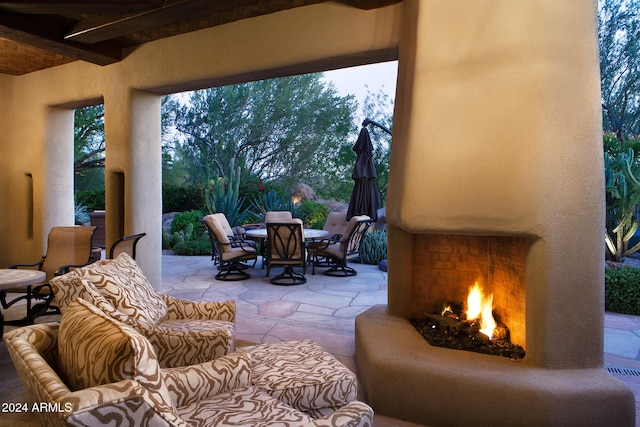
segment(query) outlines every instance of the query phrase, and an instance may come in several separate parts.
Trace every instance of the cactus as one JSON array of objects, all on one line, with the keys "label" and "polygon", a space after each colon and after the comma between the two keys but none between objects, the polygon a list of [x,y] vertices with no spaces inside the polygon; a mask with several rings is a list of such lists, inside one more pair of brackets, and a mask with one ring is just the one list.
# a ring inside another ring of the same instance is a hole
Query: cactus
[{"label": "cactus", "polygon": [[171,243],[172,247],[180,243],[185,243],[184,232],[182,231],[179,232],[175,232],[173,235],[173,237]]},{"label": "cactus", "polygon": [[184,240],[186,241],[190,241],[193,233],[194,227],[193,223],[192,223],[187,224],[187,225],[183,231],[184,233]]},{"label": "cactus", "polygon": [[360,258],[362,263],[377,265],[382,260],[387,258],[387,234],[385,229],[377,229],[367,234],[363,239],[360,250]]},{"label": "cactus", "polygon": [[171,237],[167,230],[163,227],[162,230],[162,248],[165,249],[170,249],[171,247]]}]

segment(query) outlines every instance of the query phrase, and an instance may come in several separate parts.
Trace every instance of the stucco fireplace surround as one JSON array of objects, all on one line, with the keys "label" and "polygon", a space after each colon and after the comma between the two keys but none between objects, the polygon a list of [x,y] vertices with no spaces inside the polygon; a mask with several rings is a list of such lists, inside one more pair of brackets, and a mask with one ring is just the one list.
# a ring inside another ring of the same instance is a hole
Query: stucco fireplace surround
[{"label": "stucco fireplace surround", "polygon": [[[356,360],[363,389],[376,413],[431,426],[598,426],[603,425],[634,426],[635,408],[633,392],[603,369],[604,279],[604,194],[596,14],[594,2],[559,2],[552,0],[512,2],[446,2],[406,0],[400,45],[397,98],[394,120],[390,175],[387,196],[388,256],[388,304],[371,308],[356,318]],[[475,279],[493,289],[497,311],[512,332],[512,338],[526,349],[526,356],[519,360],[430,346],[407,320],[448,300],[459,301]]]}]

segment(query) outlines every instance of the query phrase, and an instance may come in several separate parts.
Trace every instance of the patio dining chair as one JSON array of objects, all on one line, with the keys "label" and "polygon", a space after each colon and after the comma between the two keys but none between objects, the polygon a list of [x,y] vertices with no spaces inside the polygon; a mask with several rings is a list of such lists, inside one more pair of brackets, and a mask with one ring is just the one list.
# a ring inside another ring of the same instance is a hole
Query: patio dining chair
[{"label": "patio dining chair", "polygon": [[315,267],[322,264],[323,259],[328,260],[330,268],[323,273],[327,275],[344,277],[357,275],[356,270],[347,265],[348,261],[354,261],[360,257],[360,248],[363,240],[373,221],[371,218],[365,215],[355,216],[351,218],[343,235],[338,239],[327,238],[316,243],[313,253],[312,274],[315,274]]},{"label": "patio dining chair", "polygon": [[265,223],[283,221],[287,221],[292,219],[292,215],[290,211],[269,211],[265,213],[265,217],[264,219]]},{"label": "patio dining chair", "polygon": [[230,226],[227,230],[228,222],[223,214],[214,214],[203,217],[202,221],[208,231],[212,246],[212,260],[217,261],[219,271],[215,276],[217,280],[230,281],[244,280],[252,277],[245,271],[248,267],[244,262],[253,260],[254,267],[257,260],[257,253],[255,247],[255,242],[251,242],[243,239],[234,238]]},{"label": "patio dining chair", "polygon": [[[32,264],[14,264],[7,268],[35,268],[46,273],[45,282],[38,284],[0,290],[0,302],[4,310],[23,300],[26,300],[26,315],[23,319],[14,321],[6,321],[7,324],[22,325],[32,324],[35,318],[39,316],[60,313],[59,308],[52,304],[54,297],[49,281],[56,276],[68,272],[71,268],[80,267],[89,263],[92,251],[92,239],[96,226],[56,226],[51,229],[48,235],[47,251],[40,261]],[[7,302],[7,294],[15,294],[21,295]],[[38,303],[32,304],[35,299]]]},{"label": "patio dining chair", "polygon": [[138,242],[142,237],[146,236],[146,233],[133,234],[135,235],[124,236],[114,242],[110,249],[109,254],[109,258],[112,259],[116,258],[119,254],[125,252],[129,255],[134,259],[136,258],[136,249]]},{"label": "patio dining chair", "polygon": [[[272,266],[284,266],[284,271],[280,274],[275,276],[271,279],[271,283],[278,285],[296,285],[306,283],[306,279],[304,275],[306,272],[306,249],[302,221],[298,219],[293,219],[286,222],[278,222],[266,223],[267,231],[266,275],[269,277]],[[303,274],[297,273],[292,268],[298,266],[303,268]]]}]

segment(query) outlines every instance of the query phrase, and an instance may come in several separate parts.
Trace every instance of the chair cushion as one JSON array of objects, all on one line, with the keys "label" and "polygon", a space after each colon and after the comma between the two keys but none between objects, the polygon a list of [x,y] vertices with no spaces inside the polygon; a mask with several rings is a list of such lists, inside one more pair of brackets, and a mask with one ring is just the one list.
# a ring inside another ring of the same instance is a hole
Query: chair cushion
[{"label": "chair cushion", "polygon": [[80,277],[91,282],[100,293],[119,311],[138,320],[143,320],[155,325],[167,316],[167,306],[163,299],[152,287],[135,261],[127,253],[122,253],[117,258],[109,260],[102,260],[88,266],[76,269],[69,273],[52,279],[51,284],[63,313],[69,303],[79,296],[81,290],[77,288],[72,280],[75,277]]},{"label": "chair cushion", "polygon": [[144,337],[131,328],[108,317],[97,308],[85,300],[77,299],[69,305],[61,320],[58,341],[58,368],[60,375],[71,390],[75,391],[104,384],[108,384],[128,379],[137,381],[149,391],[155,403],[166,408],[174,408],[169,393],[162,379],[158,362],[152,346]]},{"label": "chair cushion", "polygon": [[[225,244],[230,243],[229,237],[223,226],[218,219],[218,218],[213,215],[206,215],[203,219],[208,228],[213,232],[214,236],[217,241]],[[228,246],[223,244],[221,250]]]},{"label": "chair cushion", "polygon": [[252,365],[252,380],[253,384],[286,404],[290,405],[301,411],[308,412],[327,407],[338,407],[356,399],[357,395],[357,383],[356,376],[333,356],[311,340],[296,341],[258,345],[242,349],[251,355]]},{"label": "chair cushion", "polygon": [[248,386],[222,393],[208,399],[201,400],[177,409],[178,415],[191,426],[214,426],[218,427],[233,426],[249,426],[256,427],[277,425],[282,427],[295,426],[301,426],[313,422],[313,419],[306,414],[288,406],[256,387]]}]

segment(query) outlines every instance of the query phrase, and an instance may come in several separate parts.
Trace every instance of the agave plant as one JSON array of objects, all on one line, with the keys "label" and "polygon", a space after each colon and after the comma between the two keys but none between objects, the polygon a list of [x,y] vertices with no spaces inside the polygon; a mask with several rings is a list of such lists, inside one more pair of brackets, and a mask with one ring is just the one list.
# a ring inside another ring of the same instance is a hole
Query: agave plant
[{"label": "agave plant", "polygon": [[242,224],[249,212],[243,209],[244,201],[244,197],[239,197],[240,173],[240,169],[238,166],[228,178],[219,178],[210,181],[209,186],[205,191],[205,202],[210,213],[224,213],[231,226],[238,226]]},{"label": "agave plant", "polygon": [[640,243],[629,248],[629,242],[638,229],[639,224],[638,220],[637,209],[640,202],[640,179],[637,172],[638,167],[633,149],[629,148],[626,152],[620,152],[613,155],[605,154],[605,168],[606,202],[607,207],[605,241],[610,257],[614,261],[619,262],[629,255],[640,250]]}]

